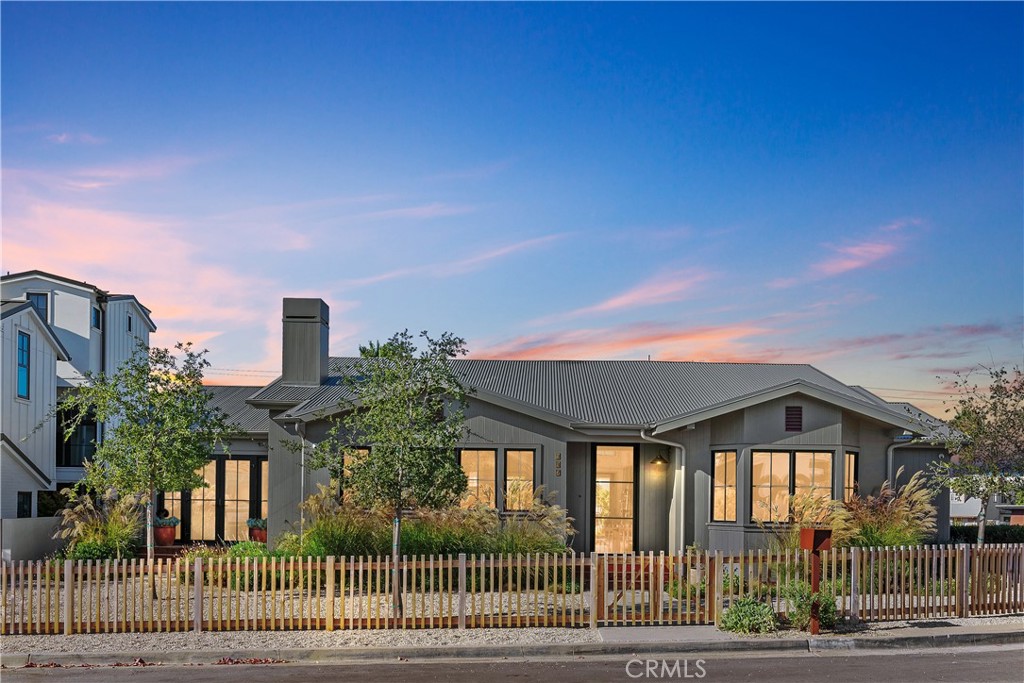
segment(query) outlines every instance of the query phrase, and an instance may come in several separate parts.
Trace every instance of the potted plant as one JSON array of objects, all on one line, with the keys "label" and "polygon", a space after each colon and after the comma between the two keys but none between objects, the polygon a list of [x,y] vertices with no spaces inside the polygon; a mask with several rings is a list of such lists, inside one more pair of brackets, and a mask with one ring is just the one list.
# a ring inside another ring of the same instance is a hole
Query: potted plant
[{"label": "potted plant", "polygon": [[179,525],[180,521],[177,517],[171,516],[167,510],[163,509],[158,514],[154,522],[154,540],[156,545],[161,546],[167,546],[174,545],[175,537],[176,533],[175,528]]},{"label": "potted plant", "polygon": [[267,539],[267,518],[251,518],[246,520],[249,531],[249,538],[254,541],[266,543]]}]

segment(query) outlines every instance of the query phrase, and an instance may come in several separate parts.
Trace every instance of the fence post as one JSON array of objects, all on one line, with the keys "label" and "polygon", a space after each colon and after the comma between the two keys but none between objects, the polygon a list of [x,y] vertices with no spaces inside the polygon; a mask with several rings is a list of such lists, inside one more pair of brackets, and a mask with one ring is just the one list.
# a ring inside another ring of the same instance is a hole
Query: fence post
[{"label": "fence post", "polygon": [[851,571],[850,608],[850,615],[854,623],[858,623],[860,614],[859,605],[860,559],[860,548],[855,546],[851,550]]},{"label": "fence post", "polygon": [[72,635],[72,625],[74,617],[73,584],[73,561],[69,559],[64,561],[64,635]]},{"label": "fence post", "polygon": [[590,628],[597,628],[597,615],[598,611],[597,604],[597,599],[599,588],[599,584],[596,557],[595,553],[591,553],[590,560],[590,576],[591,598],[590,623]]},{"label": "fence post", "polygon": [[327,557],[326,572],[326,590],[325,588],[327,602],[326,608],[327,631],[334,631],[334,616],[335,568],[335,557],[332,555]]},{"label": "fence post", "polygon": [[959,607],[958,617],[968,617],[970,613],[969,597],[971,592],[969,584],[970,580],[970,546],[967,544],[961,544],[959,548],[958,568],[957,577],[957,588]]},{"label": "fence post", "polygon": [[458,628],[462,629],[466,629],[466,582],[467,574],[466,553],[460,553],[458,557],[458,572],[459,594],[458,617]]},{"label": "fence post", "polygon": [[203,594],[202,590],[204,578],[203,575],[203,559],[197,556],[194,561],[193,570],[194,581],[193,584],[193,631],[197,633],[202,632],[203,600]]}]

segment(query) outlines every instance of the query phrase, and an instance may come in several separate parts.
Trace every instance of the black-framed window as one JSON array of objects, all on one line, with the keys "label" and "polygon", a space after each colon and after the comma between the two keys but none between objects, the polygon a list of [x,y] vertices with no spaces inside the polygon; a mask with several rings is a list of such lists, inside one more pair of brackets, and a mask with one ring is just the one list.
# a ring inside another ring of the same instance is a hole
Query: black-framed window
[{"label": "black-framed window", "polygon": [[267,457],[255,456],[217,456],[211,459],[199,472],[209,486],[182,492],[163,492],[157,504],[182,521],[176,529],[176,541],[232,542],[246,540],[248,536],[247,518],[267,518],[269,493],[268,462]]},{"label": "black-framed window", "polygon": [[529,510],[533,505],[535,486],[535,449],[505,449],[505,461],[504,508],[509,511]]},{"label": "black-framed window", "polygon": [[102,330],[102,312],[101,308],[97,306],[93,306],[92,309],[91,326],[98,330]]},{"label": "black-framed window", "polygon": [[31,336],[27,333],[22,331],[18,331],[17,336],[17,397],[23,399],[30,399]]},{"label": "black-framed window", "polygon": [[127,329],[128,333],[133,331],[133,318],[130,314],[127,317]]},{"label": "black-framed window", "polygon": [[635,446],[597,445],[594,450],[594,551],[606,553],[634,552],[636,539],[637,451]]},{"label": "black-framed window", "polygon": [[467,491],[462,502],[463,507],[470,507],[477,504],[482,504],[489,507],[496,507],[497,463],[497,451],[493,449],[459,449],[459,462],[467,477]]},{"label": "black-framed window", "polygon": [[48,314],[48,310],[49,294],[44,292],[40,293],[31,292],[26,295],[27,301],[35,308],[40,317],[44,322],[49,323]]},{"label": "black-framed window", "polygon": [[758,450],[751,453],[751,517],[753,521],[768,522],[787,522],[790,518],[790,507],[791,497],[812,497],[831,499],[832,493],[833,451],[778,451]]},{"label": "black-framed window", "polygon": [[77,426],[73,432],[69,435],[64,431],[63,424],[67,417],[66,413],[58,412],[57,427],[57,444],[56,463],[58,467],[82,467],[86,461],[91,460],[95,453],[98,430],[97,422],[94,417],[85,417]]},{"label": "black-framed window", "polygon": [[17,518],[27,518],[32,517],[32,491],[19,491],[17,494]]},{"label": "black-framed window", "polygon": [[712,521],[719,522],[735,522],[737,518],[737,480],[736,476],[737,458],[737,451],[717,451],[713,453],[712,517]]},{"label": "black-framed window", "polygon": [[859,473],[858,469],[859,461],[859,453],[854,451],[847,451],[844,456],[843,500],[847,501],[854,497],[857,493],[859,488]]}]

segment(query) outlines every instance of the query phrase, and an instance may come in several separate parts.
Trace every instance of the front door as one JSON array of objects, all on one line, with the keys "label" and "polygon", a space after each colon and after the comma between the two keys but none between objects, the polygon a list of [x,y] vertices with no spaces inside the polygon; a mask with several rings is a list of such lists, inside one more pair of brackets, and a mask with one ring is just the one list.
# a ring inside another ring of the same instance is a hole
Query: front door
[{"label": "front door", "polygon": [[594,551],[600,553],[626,553],[633,552],[635,545],[636,472],[637,468],[636,446],[596,445],[594,457]]}]

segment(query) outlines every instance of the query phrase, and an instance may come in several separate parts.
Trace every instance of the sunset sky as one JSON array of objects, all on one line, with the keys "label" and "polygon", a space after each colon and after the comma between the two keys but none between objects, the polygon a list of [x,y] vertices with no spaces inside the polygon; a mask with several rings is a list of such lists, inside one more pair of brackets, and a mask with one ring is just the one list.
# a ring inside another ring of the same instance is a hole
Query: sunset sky
[{"label": "sunset sky", "polygon": [[565,4],[28,4],[2,3],[2,270],[42,269],[136,296],[154,312],[159,346],[189,339],[209,348],[216,383],[262,384],[279,374],[281,297],[320,296],[331,305],[332,354],[354,354],[359,343],[404,329],[454,332],[466,338],[473,357],[805,362],[892,400],[907,399],[940,415],[944,376],[973,366],[1021,364],[1024,297],[1024,4]]}]

